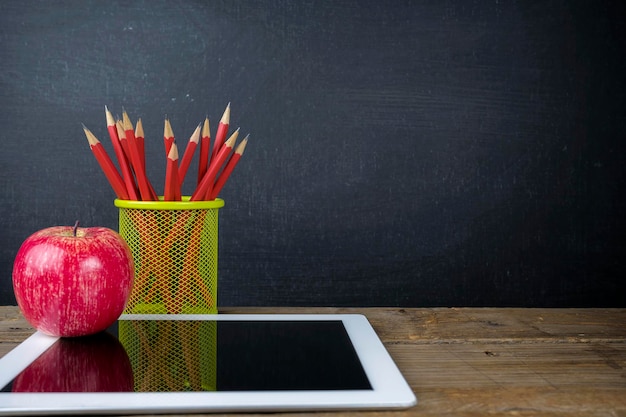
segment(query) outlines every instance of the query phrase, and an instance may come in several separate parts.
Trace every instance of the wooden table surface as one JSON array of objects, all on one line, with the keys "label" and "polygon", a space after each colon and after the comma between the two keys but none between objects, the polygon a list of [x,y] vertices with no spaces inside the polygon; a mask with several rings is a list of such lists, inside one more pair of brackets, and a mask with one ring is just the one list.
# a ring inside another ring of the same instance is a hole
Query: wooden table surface
[{"label": "wooden table surface", "polygon": [[[390,412],[331,412],[309,413],[314,417],[337,416],[472,416],[597,416],[626,417],[626,309],[536,309],[502,308],[244,308],[224,307],[219,313],[358,313],[366,315],[418,398],[419,403],[410,409]],[[16,307],[0,306],[0,356],[5,354],[33,332]],[[297,413],[279,413],[280,416],[304,415]]]}]

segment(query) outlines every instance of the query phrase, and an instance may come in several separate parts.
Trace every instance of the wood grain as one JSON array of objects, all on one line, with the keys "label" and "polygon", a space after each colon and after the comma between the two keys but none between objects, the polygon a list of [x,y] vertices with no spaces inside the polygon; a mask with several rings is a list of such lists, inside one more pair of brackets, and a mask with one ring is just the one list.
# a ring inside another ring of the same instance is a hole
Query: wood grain
[{"label": "wood grain", "polygon": [[[408,410],[381,412],[309,413],[315,417],[338,416],[459,416],[463,417],[492,416],[561,416],[572,417],[595,416],[626,416],[626,309],[534,309],[512,308],[358,308],[222,307],[220,314],[249,313],[354,313],[366,315],[419,399],[418,405]],[[16,307],[0,307],[0,355],[3,355],[33,332]],[[303,415],[284,412],[284,416]]]}]

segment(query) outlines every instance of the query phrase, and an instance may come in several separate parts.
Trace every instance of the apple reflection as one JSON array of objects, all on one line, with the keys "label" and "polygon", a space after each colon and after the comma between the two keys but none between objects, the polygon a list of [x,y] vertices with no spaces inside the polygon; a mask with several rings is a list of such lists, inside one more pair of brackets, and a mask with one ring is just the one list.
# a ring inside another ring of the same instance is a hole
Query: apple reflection
[{"label": "apple reflection", "polygon": [[102,332],[94,335],[72,338],[61,338],[56,342],[30,365],[19,374],[13,382],[12,392],[124,392],[133,391],[134,381],[130,360],[122,344],[114,337],[108,333]]}]

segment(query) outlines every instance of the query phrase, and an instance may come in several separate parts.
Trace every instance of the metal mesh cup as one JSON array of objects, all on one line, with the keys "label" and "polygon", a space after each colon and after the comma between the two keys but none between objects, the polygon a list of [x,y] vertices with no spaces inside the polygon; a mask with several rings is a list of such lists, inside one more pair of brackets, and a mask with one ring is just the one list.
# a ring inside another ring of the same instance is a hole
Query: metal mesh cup
[{"label": "metal mesh cup", "polygon": [[115,200],[115,206],[119,208],[119,232],[130,247],[135,265],[135,282],[128,302],[124,312],[138,314],[217,314],[218,217],[218,209],[224,206],[224,201],[220,199],[209,201],[190,202],[188,197],[184,197],[181,202]]}]

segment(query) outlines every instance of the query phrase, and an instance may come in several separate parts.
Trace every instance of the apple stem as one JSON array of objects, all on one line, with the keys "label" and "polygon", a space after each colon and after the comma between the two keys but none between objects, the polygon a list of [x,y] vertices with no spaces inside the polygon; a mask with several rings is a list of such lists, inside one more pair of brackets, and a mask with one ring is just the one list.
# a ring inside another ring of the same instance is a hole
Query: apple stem
[{"label": "apple stem", "polygon": [[79,226],[79,220],[76,220],[75,224],[73,228],[73,236],[76,237],[77,235],[77,230]]}]

